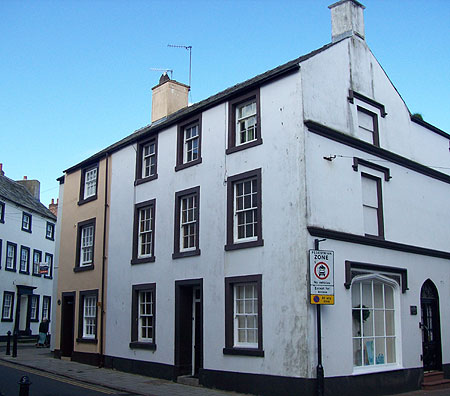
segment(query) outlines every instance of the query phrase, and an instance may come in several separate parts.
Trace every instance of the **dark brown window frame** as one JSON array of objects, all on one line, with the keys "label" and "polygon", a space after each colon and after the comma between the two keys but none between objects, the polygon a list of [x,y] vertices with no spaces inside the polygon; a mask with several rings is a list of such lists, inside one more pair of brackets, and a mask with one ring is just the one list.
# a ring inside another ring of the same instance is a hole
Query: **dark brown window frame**
[{"label": "dark brown window frame", "polygon": [[47,300],[48,300],[48,322],[50,322],[51,318],[51,296],[45,295],[43,295],[42,302],[41,319],[43,319],[43,313],[44,301]]},{"label": "dark brown window frame", "polygon": [[[5,264],[5,270],[8,271],[12,272],[16,272],[17,264],[17,244],[12,242],[7,241],[6,247]],[[8,247],[11,246],[14,248],[14,255],[13,264],[13,268],[8,268],[7,264],[8,252]]]},{"label": "dark brown window frame", "polygon": [[[138,185],[158,178],[158,134],[156,134],[148,138],[137,143],[136,163],[135,176],[135,180],[134,184]],[[143,147],[153,142],[155,143],[155,174],[147,177],[142,177],[143,155]]]},{"label": "dark brown window frame", "polygon": [[[32,233],[32,214],[28,212],[23,211],[22,214],[21,230],[30,233]],[[24,228],[23,223],[24,225],[24,217],[27,216],[29,217],[29,228]]]},{"label": "dark brown window frame", "polygon": [[0,241],[0,270],[2,267],[2,256],[3,258],[2,253],[2,244],[3,242],[1,238]]},{"label": "dark brown window frame", "polygon": [[361,178],[364,177],[376,181],[377,185],[377,192],[378,206],[377,210],[378,228],[378,235],[374,235],[365,233],[365,236],[372,238],[383,239],[385,238],[384,229],[383,203],[382,194],[382,187],[381,178],[361,171]]},{"label": "dark brown window frame", "polygon": [[[54,241],[55,225],[54,223],[47,221],[46,225],[45,234],[46,235],[46,239]],[[47,232],[47,230],[49,226],[51,226],[52,232],[52,233],[51,237],[48,237]]]},{"label": "dark brown window frame", "polygon": [[[29,271],[30,265],[30,256],[31,250],[29,247],[21,245],[20,249],[19,260],[19,273],[29,275],[30,273],[30,269]],[[26,271],[22,271],[21,269],[22,257],[22,250],[28,251],[27,267]]]},{"label": "dark brown window frame", "polygon": [[[229,277],[225,277],[225,348],[223,348],[223,354],[230,355],[241,355],[262,357],[264,356],[263,343],[262,298],[262,277],[261,273],[256,275],[252,275]],[[258,293],[258,348],[252,348],[234,347],[234,286],[237,284],[249,284],[252,283],[256,284]]]},{"label": "dark brown window frame", "polygon": [[[175,172],[198,164],[202,163],[202,158],[201,154],[202,150],[202,114],[200,113],[197,115],[185,120],[177,126],[177,156],[176,161]],[[184,162],[185,147],[184,140],[185,130],[186,128],[194,125],[198,125],[198,137],[199,141],[198,146],[198,158],[192,161],[188,162]]]},{"label": "dark brown window frame", "polygon": [[[190,257],[200,255],[201,251],[199,246],[200,220],[200,186],[195,187],[180,191],[175,193],[174,235],[174,251],[171,258],[175,259],[185,257]],[[196,239],[195,241],[196,247],[194,250],[184,251],[180,251],[180,236],[181,214],[180,215],[181,207],[181,200],[185,197],[190,195],[195,195],[197,198],[196,219]]]},{"label": "dark brown window frame", "polygon": [[[373,145],[377,147],[380,147],[379,133],[379,129],[378,116],[377,114],[361,106],[357,105],[357,112],[361,112],[366,114],[370,116],[372,118],[373,122],[374,131],[373,132]],[[358,129],[359,127],[359,119],[358,121]]]},{"label": "dark brown window frame", "polygon": [[[80,272],[94,269],[95,255],[95,244],[96,222],[96,218],[93,218],[77,223],[77,232],[76,255],[76,259],[75,263],[74,272]],[[81,234],[84,227],[90,226],[92,224],[94,228],[93,232],[94,236],[93,235],[92,258],[92,263],[88,265],[84,266],[80,266]]]},{"label": "dark brown window frame", "polygon": [[[5,291],[3,293],[2,308],[2,312],[1,321],[4,322],[13,322],[14,320],[14,308],[15,292]],[[11,302],[10,313],[10,318],[5,318],[4,315],[4,309],[5,295],[7,295],[7,294],[12,296]]]},{"label": "dark brown window frame", "polygon": [[385,181],[389,181],[392,177],[391,175],[390,177],[390,169],[386,167],[384,167],[378,164],[373,163],[358,157],[353,157],[353,163],[352,167],[357,173],[359,166],[363,166],[383,173],[385,177]]},{"label": "dark brown window frame", "polygon": [[385,106],[382,104],[355,91],[349,89],[349,93],[348,100],[350,103],[354,103],[354,98],[355,98],[370,105],[371,106],[376,108],[379,109],[381,117],[385,118],[387,114],[385,110]]},{"label": "dark brown window frame", "polygon": [[[131,264],[142,264],[147,263],[154,262],[156,258],[155,253],[155,240],[156,218],[156,199],[153,199],[136,204],[134,210],[133,234],[133,238],[132,255]],[[140,258],[138,257],[139,245],[138,247],[139,241],[138,231],[139,227],[139,212],[141,208],[148,207],[149,205],[152,209],[153,213],[153,219],[152,226],[153,224],[152,233],[152,255],[148,257]]]},{"label": "dark brown window frame", "polygon": [[31,271],[32,275],[37,277],[41,277],[41,274],[39,272],[35,273],[34,268],[34,255],[36,252],[39,253],[39,257],[40,257],[39,263],[42,262],[42,251],[37,249],[33,249],[32,263],[32,267]]},{"label": "dark brown window frame", "polygon": [[[40,317],[39,313],[40,303],[40,295],[32,294],[28,296],[28,307],[29,313],[30,311],[29,318],[30,322],[36,323],[39,322],[39,317]],[[31,316],[31,302],[33,298],[36,298],[36,317],[33,319]]]},{"label": "dark brown window frame", "polygon": [[1,208],[0,215],[0,223],[4,223],[6,221],[4,220],[6,207],[4,202],[0,201],[0,210]]},{"label": "dark brown window frame", "polygon": [[[260,99],[260,89],[258,88],[233,99],[228,102],[228,147],[225,154],[229,154],[259,145],[263,143],[261,132],[261,122]],[[257,125],[256,132],[257,136],[256,140],[239,145],[236,144],[236,107],[255,98],[256,106],[256,111]]]},{"label": "dark brown window frame", "polygon": [[[132,285],[132,296],[131,319],[131,340],[129,345],[130,349],[141,349],[156,350],[156,287],[156,283],[147,283],[145,284]],[[139,293],[144,291],[151,291],[153,294],[153,333],[152,342],[146,342],[138,341],[139,324],[138,323],[139,319],[138,314]]]},{"label": "dark brown window frame", "polygon": [[[79,307],[78,314],[79,312],[78,321],[78,336],[76,340],[79,343],[85,343],[98,344],[98,323],[99,309],[98,305],[99,301],[98,302],[99,289],[93,289],[91,290],[79,291]],[[94,338],[83,338],[84,314],[84,303],[85,297],[95,296],[97,302],[96,306],[95,329],[95,334]]]},{"label": "dark brown window frame", "polygon": [[[47,264],[47,257],[49,257],[51,258],[50,263],[47,274],[44,274],[44,278],[48,279],[52,279],[53,271],[54,259],[54,255],[46,252],[44,258],[44,260]],[[94,237],[95,235],[95,225],[94,227]]]},{"label": "dark brown window frame", "polygon": [[[254,170],[227,177],[227,243],[224,247],[226,251],[261,246],[265,245],[262,235],[262,170],[260,168]],[[243,242],[234,242],[234,223],[235,219],[234,212],[234,207],[235,203],[234,196],[235,183],[249,178],[256,178],[257,182],[257,239],[253,241]]]},{"label": "dark brown window frame", "polygon": [[[98,162],[96,163],[85,167],[81,170],[80,191],[78,205],[82,205],[89,202],[96,200],[98,196],[99,173],[99,164]],[[96,188],[96,190],[95,195],[89,197],[85,199],[84,197],[85,181],[85,177],[87,172],[95,168],[97,169]]]}]

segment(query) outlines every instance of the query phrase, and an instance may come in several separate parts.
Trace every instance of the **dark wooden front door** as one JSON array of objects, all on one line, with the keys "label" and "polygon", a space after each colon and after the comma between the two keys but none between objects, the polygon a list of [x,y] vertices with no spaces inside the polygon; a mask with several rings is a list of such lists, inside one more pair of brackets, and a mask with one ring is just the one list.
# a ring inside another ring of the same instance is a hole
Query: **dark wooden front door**
[{"label": "dark wooden front door", "polygon": [[427,280],[423,285],[421,291],[421,317],[423,366],[425,371],[438,370],[442,369],[440,326],[439,309],[439,299],[437,290],[434,284],[431,280]]},{"label": "dark wooden front door", "polygon": [[61,339],[60,343],[61,355],[71,357],[73,352],[74,344],[74,325],[75,303],[75,293],[63,293],[62,297],[61,314]]}]

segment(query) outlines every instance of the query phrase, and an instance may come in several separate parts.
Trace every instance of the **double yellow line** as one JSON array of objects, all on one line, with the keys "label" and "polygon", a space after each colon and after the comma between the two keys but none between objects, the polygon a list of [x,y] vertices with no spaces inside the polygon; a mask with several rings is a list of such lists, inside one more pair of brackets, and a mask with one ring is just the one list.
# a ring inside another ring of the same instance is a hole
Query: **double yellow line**
[{"label": "double yellow line", "polygon": [[81,382],[54,374],[45,372],[35,369],[3,361],[0,361],[0,365],[11,368],[27,372],[28,373],[33,374],[51,379],[68,384],[87,389],[99,392],[106,394],[115,394],[118,392],[106,388]]}]

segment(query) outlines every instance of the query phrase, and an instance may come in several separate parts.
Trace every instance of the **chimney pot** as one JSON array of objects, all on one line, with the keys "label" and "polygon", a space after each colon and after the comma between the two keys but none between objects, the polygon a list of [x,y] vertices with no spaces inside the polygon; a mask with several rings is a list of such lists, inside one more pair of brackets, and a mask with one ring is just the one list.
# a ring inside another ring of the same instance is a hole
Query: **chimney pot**
[{"label": "chimney pot", "polygon": [[23,180],[27,180],[27,176],[25,176],[24,175]]},{"label": "chimney pot", "polygon": [[0,163],[0,176],[4,176],[3,165],[4,164]]},{"label": "chimney pot", "polygon": [[332,41],[333,43],[345,38],[350,37],[354,35],[359,37],[364,40],[365,38],[363,9],[364,11],[365,6],[355,0],[341,0],[329,6],[331,11],[332,29]]}]

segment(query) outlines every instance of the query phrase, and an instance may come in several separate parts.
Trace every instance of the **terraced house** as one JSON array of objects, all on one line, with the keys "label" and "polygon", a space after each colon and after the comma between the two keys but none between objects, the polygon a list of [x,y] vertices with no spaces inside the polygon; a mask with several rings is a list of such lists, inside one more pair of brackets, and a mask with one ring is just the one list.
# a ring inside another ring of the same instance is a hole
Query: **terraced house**
[{"label": "terraced house", "polygon": [[39,322],[45,318],[51,320],[53,284],[56,216],[40,202],[40,183],[36,180],[28,180],[25,176],[24,180],[14,181],[6,176],[0,163],[0,292],[1,304],[0,339],[6,339],[7,333],[17,332],[20,337],[38,336]]},{"label": "terraced house", "polygon": [[326,395],[380,394],[420,388],[425,371],[438,371],[450,377],[449,310],[441,301],[450,294],[447,197],[450,192],[450,135],[412,115],[365,42],[363,6],[355,0],[343,0],[330,6],[332,18],[332,43],[188,107],[188,87],[163,75],[152,93],[152,123],[67,170],[62,180],[63,198],[57,320],[60,324],[57,352],[81,361],[89,361],[122,370],[181,381],[189,377],[206,386],[264,395],[315,394],[318,338],[315,306],[311,304],[309,285],[309,251],[321,240],[320,248],[334,252],[334,305],[322,306],[322,345]]}]

